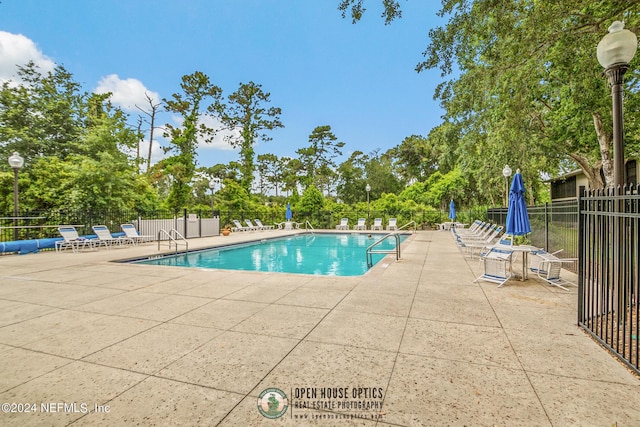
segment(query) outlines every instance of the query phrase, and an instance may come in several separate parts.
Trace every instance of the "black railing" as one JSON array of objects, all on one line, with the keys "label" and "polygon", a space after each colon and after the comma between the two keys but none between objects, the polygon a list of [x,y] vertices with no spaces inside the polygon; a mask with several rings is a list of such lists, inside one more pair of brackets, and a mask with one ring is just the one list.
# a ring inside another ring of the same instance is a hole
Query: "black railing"
[{"label": "black railing", "polygon": [[[17,227],[17,240],[24,240],[59,237],[57,227],[61,225],[74,225],[80,235],[92,234],[92,225],[105,225],[114,232],[120,231],[120,224],[132,222],[139,219],[146,220],[179,218],[188,216],[185,210],[176,211],[162,210],[142,212],[131,210],[79,211],[58,210],[54,211],[21,212],[17,221],[10,214],[0,218],[0,242],[14,241],[14,231]],[[302,212],[294,210],[293,221],[304,223],[308,221],[315,229],[333,229],[344,218],[348,218],[351,227],[357,223],[358,218],[366,218],[368,227],[372,225],[375,218],[382,218],[385,228],[390,218],[396,218],[398,224],[404,224],[414,220],[420,229],[425,229],[448,220],[448,208],[444,210],[401,209],[397,210],[358,210],[332,211],[322,210]],[[285,208],[277,209],[251,210],[230,210],[214,211],[215,215],[219,215],[221,228],[227,224],[233,224],[232,220],[236,219],[243,223],[245,219],[253,220],[260,219],[265,226],[285,222]],[[469,222],[484,215],[484,210],[479,212],[464,210],[458,212],[458,221]],[[193,212],[199,217],[211,217],[210,209]]]},{"label": "black railing", "polygon": [[614,190],[602,190],[586,193],[579,199],[580,213],[580,226],[578,235],[580,240],[578,292],[578,323],[633,370],[640,373],[639,346],[640,331],[639,322],[640,303],[638,298],[640,277],[639,261],[640,205],[640,194],[638,185]]},{"label": "black railing", "polygon": [[[563,258],[578,258],[578,200],[561,201],[543,205],[529,206],[528,211],[532,231],[527,237],[530,244],[542,248],[550,252],[562,251],[560,255]],[[487,211],[488,221],[501,225],[506,225],[507,208],[492,208]],[[577,264],[569,263],[564,267],[577,273]]]}]

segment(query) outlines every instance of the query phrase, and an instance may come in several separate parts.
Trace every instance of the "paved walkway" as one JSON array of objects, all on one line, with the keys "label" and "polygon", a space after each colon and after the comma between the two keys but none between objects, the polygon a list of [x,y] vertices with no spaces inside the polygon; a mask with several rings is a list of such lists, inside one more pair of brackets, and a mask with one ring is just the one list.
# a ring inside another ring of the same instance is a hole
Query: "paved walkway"
[{"label": "paved walkway", "polygon": [[[478,272],[477,261],[463,258],[447,232],[421,231],[404,243],[403,260],[385,259],[363,277],[343,278],[114,264],[108,260],[158,253],[155,245],[81,253],[45,253],[0,257],[0,401],[3,410],[31,413],[0,413],[0,425],[185,425],[264,426],[282,425],[363,426],[639,426],[640,420],[640,381],[576,326],[576,290],[562,291],[533,280],[510,282],[499,290],[493,283],[472,283]],[[281,390],[288,398],[288,411],[276,420],[261,415],[256,404],[261,393],[266,415],[268,398],[279,398]],[[191,240],[190,248],[285,233],[276,231]]]}]

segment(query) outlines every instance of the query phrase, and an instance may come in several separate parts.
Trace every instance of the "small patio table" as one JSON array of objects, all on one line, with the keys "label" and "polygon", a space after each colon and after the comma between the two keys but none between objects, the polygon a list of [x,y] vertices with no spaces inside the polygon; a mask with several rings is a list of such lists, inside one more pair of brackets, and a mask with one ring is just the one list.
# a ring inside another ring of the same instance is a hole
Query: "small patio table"
[{"label": "small patio table", "polygon": [[528,280],[528,261],[529,253],[533,251],[537,251],[541,248],[529,245],[505,245],[497,244],[492,246],[492,247],[505,250],[510,250],[514,252],[518,252],[522,253],[523,257],[522,264],[522,274],[520,277],[520,281]]}]

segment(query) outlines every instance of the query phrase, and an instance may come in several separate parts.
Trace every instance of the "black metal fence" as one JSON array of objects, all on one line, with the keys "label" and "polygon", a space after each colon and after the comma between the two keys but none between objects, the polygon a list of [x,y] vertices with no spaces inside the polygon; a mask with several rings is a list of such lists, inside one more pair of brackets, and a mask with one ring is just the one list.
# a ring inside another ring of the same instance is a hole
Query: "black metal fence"
[{"label": "black metal fence", "polygon": [[[100,224],[105,225],[114,232],[120,231],[120,224],[133,222],[139,219],[146,220],[180,218],[187,218],[187,214],[194,214],[198,217],[211,217],[212,213],[209,209],[195,212],[179,211],[160,211],[142,212],[130,210],[80,211],[59,210],[55,211],[21,212],[17,219],[8,214],[0,218],[0,242],[59,237],[57,227],[61,225],[74,225],[81,235],[92,234],[91,226]],[[304,224],[308,221],[314,228],[325,229],[333,229],[344,218],[348,218],[351,226],[357,223],[358,218],[366,218],[369,226],[373,223],[374,218],[382,218],[384,226],[388,224],[389,218],[396,218],[399,226],[414,220],[419,228],[427,228],[448,220],[448,210],[417,210],[362,210],[329,211],[323,210],[304,212],[294,211],[293,221]],[[228,224],[232,225],[232,220],[236,219],[242,222],[246,219],[260,219],[265,226],[285,222],[285,210],[271,209],[262,210],[232,210],[216,211],[212,214],[220,216],[220,227]],[[466,210],[458,212],[458,220],[468,222],[477,218],[484,218],[485,210],[472,211]]]},{"label": "black metal fence", "polygon": [[638,185],[612,190],[600,190],[587,193],[579,198],[580,214],[580,223],[579,236],[580,240],[578,323],[631,368],[640,374],[639,353],[639,344],[640,332],[638,315],[640,308],[638,296],[640,279],[639,260],[640,194]]},{"label": "black metal fence", "polygon": [[[565,201],[527,207],[532,231],[527,237],[530,244],[544,249],[549,252],[563,251],[558,255],[563,258],[577,258],[579,253],[578,240],[578,230],[579,220],[577,200]],[[506,225],[507,208],[493,208],[488,210],[487,215],[488,221],[501,225]],[[577,273],[577,263],[568,263],[564,267]]]}]

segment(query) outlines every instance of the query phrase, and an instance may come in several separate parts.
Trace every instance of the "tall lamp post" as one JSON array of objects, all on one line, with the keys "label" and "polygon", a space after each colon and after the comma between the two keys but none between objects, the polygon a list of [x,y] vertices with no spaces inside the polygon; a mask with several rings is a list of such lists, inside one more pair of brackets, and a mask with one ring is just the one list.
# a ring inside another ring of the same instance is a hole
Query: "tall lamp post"
[{"label": "tall lamp post", "polygon": [[[629,68],[629,63],[633,58],[637,49],[637,36],[629,30],[624,29],[624,22],[614,21],[609,28],[609,33],[602,38],[597,47],[597,56],[599,63],[605,68],[604,73],[607,77],[611,86],[612,99],[614,178],[615,194],[625,183],[623,124],[623,90],[624,74]],[[615,304],[619,313],[625,312],[628,302],[627,290],[625,289],[628,285],[624,279],[625,275],[618,262],[618,267],[613,268],[613,279]],[[616,217],[613,226],[613,234],[614,238],[613,259],[620,259],[623,250],[622,245],[624,238],[624,226],[620,223],[622,218]],[[614,209],[620,213],[624,210],[622,201],[620,199]]]},{"label": "tall lamp post", "polygon": [[370,221],[370,195],[371,187],[368,183],[365,188],[367,195],[367,207],[368,211],[367,220],[367,225],[369,225]]},{"label": "tall lamp post", "polygon": [[505,191],[505,206],[509,207],[508,206],[509,188],[509,178],[512,174],[512,169],[508,166],[510,165],[505,165],[505,166],[502,171],[502,173],[505,178]]},{"label": "tall lamp post", "polygon": [[14,208],[13,213],[14,221],[14,240],[17,241],[18,239],[18,199],[19,201],[18,192],[18,174],[24,163],[24,159],[17,153],[19,152],[14,152],[13,155],[9,156],[8,161],[9,165],[13,168],[14,172]]},{"label": "tall lamp post", "polygon": [[216,186],[220,184],[220,179],[216,177],[217,178],[212,178],[209,182],[209,187],[211,190],[212,196],[211,200],[212,216],[214,215],[214,194]]},{"label": "tall lamp post", "polygon": [[624,28],[624,22],[614,21],[608,29],[609,33],[602,38],[597,47],[597,57],[600,64],[605,68],[604,73],[607,77],[611,86],[613,113],[613,131],[614,183],[615,187],[623,186],[625,182],[624,157],[623,128],[623,87],[624,75],[629,67],[629,63],[633,58],[637,49],[637,38],[634,33]]}]

